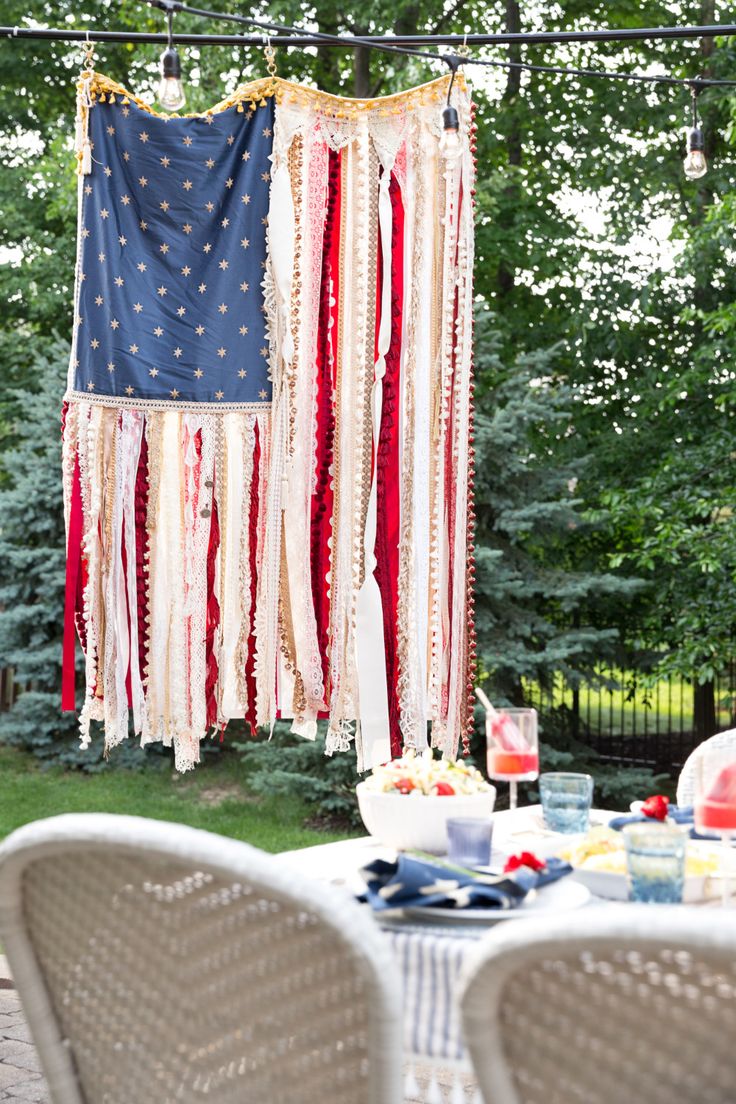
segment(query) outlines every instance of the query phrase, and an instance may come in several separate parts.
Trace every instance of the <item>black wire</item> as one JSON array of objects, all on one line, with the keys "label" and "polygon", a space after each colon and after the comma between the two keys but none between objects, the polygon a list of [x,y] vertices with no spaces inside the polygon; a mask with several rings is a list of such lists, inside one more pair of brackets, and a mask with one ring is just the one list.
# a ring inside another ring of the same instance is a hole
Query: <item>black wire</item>
[{"label": "black wire", "polygon": [[[438,54],[375,42],[370,39],[351,36],[349,46],[357,45],[386,52],[443,62],[449,66],[452,72],[450,91],[459,65],[476,65],[508,69],[518,68],[526,71],[571,76],[598,77],[607,79],[675,85],[693,85],[693,78],[678,78],[665,75],[648,75],[582,68],[539,65],[525,62],[473,58],[457,54]],[[176,0],[147,0],[147,2],[168,12],[175,10],[203,18],[223,20],[290,35],[297,35],[312,38],[317,42],[346,45],[345,40],[341,36],[309,31],[289,25],[268,22],[239,14],[219,13],[191,7]],[[697,83],[702,88],[713,86],[736,86],[736,80],[698,79]]]}]

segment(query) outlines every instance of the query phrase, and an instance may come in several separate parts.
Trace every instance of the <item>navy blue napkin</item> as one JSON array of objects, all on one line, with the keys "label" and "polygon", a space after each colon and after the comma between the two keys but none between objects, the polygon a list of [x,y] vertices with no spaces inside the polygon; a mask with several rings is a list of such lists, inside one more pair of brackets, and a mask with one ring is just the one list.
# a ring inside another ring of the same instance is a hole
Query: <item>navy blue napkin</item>
[{"label": "navy blue napkin", "polygon": [[524,866],[508,874],[478,873],[438,862],[426,861],[400,852],[395,862],[375,860],[360,871],[366,883],[366,892],[362,899],[367,900],[376,911],[414,907],[473,908],[496,908],[504,910],[519,907],[530,891],[551,883],[571,872],[571,864],[551,857],[542,871],[536,872]]},{"label": "navy blue napkin", "polygon": [[[679,807],[670,803],[667,809],[667,817],[683,827],[689,827],[689,835],[692,839],[715,840],[721,838],[716,835],[698,833],[694,826],[694,811],[693,806],[687,806]],[[608,826],[613,829],[619,831],[628,824],[649,822],[656,823],[655,818],[648,817],[642,813],[632,813],[612,818],[609,822]]]}]

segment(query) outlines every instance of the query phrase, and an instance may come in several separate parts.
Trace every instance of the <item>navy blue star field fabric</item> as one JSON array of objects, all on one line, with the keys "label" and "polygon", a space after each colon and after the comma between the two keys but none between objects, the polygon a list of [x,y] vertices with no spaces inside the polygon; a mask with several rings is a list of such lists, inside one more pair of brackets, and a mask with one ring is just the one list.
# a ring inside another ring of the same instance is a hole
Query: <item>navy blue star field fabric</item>
[{"label": "navy blue star field fabric", "polygon": [[78,312],[73,363],[73,390],[90,398],[116,399],[125,404],[186,406],[192,404],[262,406],[271,400],[262,282],[266,260],[266,233],[275,102],[271,97],[253,110],[237,111],[237,105],[205,116],[165,117],[149,113],[132,101],[95,102],[88,112],[93,171],[83,177],[78,282]]}]

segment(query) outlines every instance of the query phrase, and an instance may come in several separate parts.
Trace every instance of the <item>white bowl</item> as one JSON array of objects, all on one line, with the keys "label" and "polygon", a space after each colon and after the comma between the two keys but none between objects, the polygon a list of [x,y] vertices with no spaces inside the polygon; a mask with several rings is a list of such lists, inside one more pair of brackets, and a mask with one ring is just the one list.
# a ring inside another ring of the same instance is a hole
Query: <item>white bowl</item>
[{"label": "white bowl", "polygon": [[363,781],[357,785],[356,790],[361,817],[369,834],[386,846],[398,850],[421,850],[436,854],[443,854],[447,852],[446,820],[453,817],[489,817],[493,811],[497,791],[491,786],[488,791],[467,795],[428,796],[422,795],[412,796],[371,790]]}]

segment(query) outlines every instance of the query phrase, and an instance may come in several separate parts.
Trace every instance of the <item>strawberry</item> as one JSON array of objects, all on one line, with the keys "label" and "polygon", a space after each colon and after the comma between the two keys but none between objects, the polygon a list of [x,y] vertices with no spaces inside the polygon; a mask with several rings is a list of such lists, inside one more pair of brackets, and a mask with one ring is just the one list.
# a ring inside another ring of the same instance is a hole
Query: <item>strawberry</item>
[{"label": "strawberry", "polygon": [[648,797],[642,804],[642,813],[647,817],[661,821],[665,820],[667,816],[669,801],[669,797],[659,794]]},{"label": "strawberry", "polygon": [[416,788],[416,785],[410,777],[401,777],[394,784],[396,790],[401,794],[407,794]]},{"label": "strawberry", "polygon": [[439,796],[451,796],[455,794],[455,789],[448,783],[440,780],[432,789],[432,794]]}]

